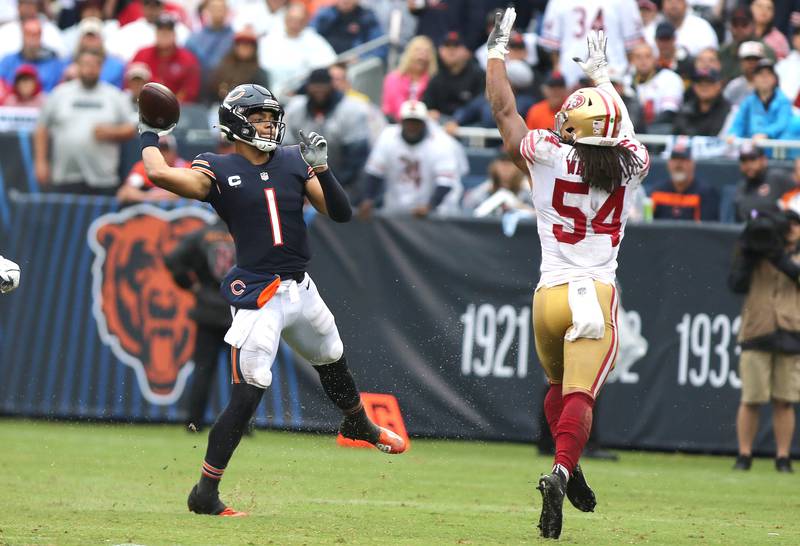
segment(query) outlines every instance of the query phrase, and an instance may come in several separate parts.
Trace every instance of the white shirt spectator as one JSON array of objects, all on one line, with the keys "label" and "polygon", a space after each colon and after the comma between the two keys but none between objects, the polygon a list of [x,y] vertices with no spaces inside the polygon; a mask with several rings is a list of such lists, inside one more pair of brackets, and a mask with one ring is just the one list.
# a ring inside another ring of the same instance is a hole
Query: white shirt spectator
[{"label": "white shirt spectator", "polygon": [[695,56],[704,49],[709,48],[718,49],[719,45],[716,34],[709,22],[702,18],[691,13],[687,13],[680,27],[676,29],[676,46],[685,48],[691,56]]},{"label": "white shirt spectator", "polygon": [[287,35],[284,28],[276,30],[261,38],[258,43],[259,59],[260,66],[268,73],[271,89],[279,98],[284,97],[286,92],[302,83],[302,78],[306,76],[311,70],[328,66],[335,62],[336,54],[328,42],[311,27],[305,27],[299,35],[293,38]]},{"label": "white shirt spectator", "polygon": [[428,205],[437,186],[449,187],[450,191],[445,197],[437,211],[448,213],[458,212],[458,204],[462,191],[461,176],[464,170],[456,147],[461,145],[447,138],[446,134],[430,127],[432,122],[428,122],[429,127],[428,134],[422,141],[414,145],[410,145],[402,138],[400,125],[389,126],[383,131],[371,152],[365,168],[366,173],[383,179],[385,187],[383,210],[390,212],[409,212],[416,208]]},{"label": "white shirt spectator", "polygon": [[581,68],[572,60],[575,56],[583,59],[586,55],[586,36],[594,29],[603,29],[608,37],[607,55],[609,64],[622,68],[628,67],[626,52],[643,39],[641,17],[636,0],[572,0],[568,1],[549,1],[545,10],[543,29],[538,43],[545,49],[559,53],[559,69],[565,79],[568,86],[574,85],[583,75]]},{"label": "white shirt spectator", "polygon": [[249,26],[258,37],[267,36],[271,32],[282,28],[286,10],[285,6],[273,12],[269,10],[266,1],[262,0],[262,2],[242,4],[236,11],[233,21],[233,29],[238,32]]},{"label": "white shirt spectator", "polygon": [[670,69],[661,69],[648,80],[637,84],[635,88],[639,101],[645,113],[645,117],[651,118],[656,117],[666,111],[677,112],[682,105],[684,90],[683,81],[679,75]]},{"label": "white shirt spectator", "polygon": [[792,50],[789,55],[776,64],[775,69],[779,79],[781,89],[791,102],[794,102],[800,92],[800,51],[796,50]]},{"label": "white shirt spectator", "polygon": [[[144,17],[119,28],[107,37],[106,48],[109,53],[129,62],[140,49],[155,45],[155,25],[148,22]],[[190,35],[189,29],[179,21],[175,23],[176,43],[182,47]]]},{"label": "white shirt spectator", "polygon": [[[22,47],[22,30],[20,22],[15,20],[4,24],[0,26],[0,58],[12,53],[16,53],[20,51]],[[60,57],[66,56],[68,52],[65,46],[61,31],[58,27],[45,17],[39,17],[42,27],[42,34],[41,38],[42,46],[53,51]]]}]

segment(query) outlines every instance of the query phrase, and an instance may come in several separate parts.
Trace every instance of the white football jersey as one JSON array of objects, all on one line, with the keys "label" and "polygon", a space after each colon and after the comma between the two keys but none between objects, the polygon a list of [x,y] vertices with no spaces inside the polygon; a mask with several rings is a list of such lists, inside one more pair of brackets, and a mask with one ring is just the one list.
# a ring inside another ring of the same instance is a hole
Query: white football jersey
[{"label": "white football jersey", "polygon": [[542,33],[539,39],[539,44],[546,49],[560,53],[558,70],[563,74],[568,86],[573,86],[584,74],[573,58],[585,59],[587,51],[587,36],[593,30],[604,30],[608,38],[607,55],[609,65],[623,72],[628,68],[627,51],[644,39],[640,14],[636,0],[569,0],[571,1],[548,1],[544,16]]},{"label": "white football jersey", "polygon": [[438,209],[441,212],[455,212],[462,193],[461,175],[465,173],[465,163],[462,159],[463,151],[460,144],[442,131],[429,126],[428,135],[420,142],[414,145],[409,144],[401,137],[401,128],[399,124],[386,127],[379,137],[370,154],[365,167],[367,173],[384,179],[385,187],[383,210],[390,212],[409,212],[415,208],[428,204],[437,186],[447,186],[451,189]]},{"label": "white football jersey", "polygon": [[521,142],[520,151],[527,162],[533,183],[533,203],[537,213],[537,225],[542,251],[541,276],[538,286],[554,286],[581,279],[590,278],[606,283],[614,283],[617,264],[617,256],[635,191],[645,178],[649,168],[649,156],[645,146],[631,136],[620,143],[633,151],[642,160],[642,167],[611,194],[603,190],[589,187],[582,177],[582,166],[572,153],[573,146],[562,143],[552,131],[538,129],[528,132]]}]

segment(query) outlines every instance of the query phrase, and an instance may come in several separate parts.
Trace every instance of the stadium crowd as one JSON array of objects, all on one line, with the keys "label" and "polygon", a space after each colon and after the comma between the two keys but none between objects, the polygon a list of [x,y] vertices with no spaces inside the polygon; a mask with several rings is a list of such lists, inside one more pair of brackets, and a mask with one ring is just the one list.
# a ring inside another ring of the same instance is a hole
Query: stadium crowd
[{"label": "stadium crowd", "polygon": [[[187,112],[197,112],[206,130],[220,99],[239,83],[257,83],[269,87],[284,104],[288,129],[285,143],[295,143],[298,129],[323,133],[331,146],[331,163],[364,217],[375,207],[424,215],[434,210],[450,213],[499,214],[510,209],[531,215],[526,181],[506,171],[507,159],[498,156],[483,175],[470,171],[464,144],[458,139],[460,127],[495,127],[484,93],[486,42],[494,10],[510,3],[505,0],[63,0],[0,0],[0,118],[16,108],[38,119],[34,140],[34,173],[42,190],[115,194],[126,203],[167,197],[154,189],[136,165],[120,187],[120,145],[135,136],[137,96],[146,81],[161,82],[173,90]],[[741,180],[735,194],[729,219],[746,220],[750,205],[767,203],[800,210],[800,158],[792,171],[772,168],[772,151],[748,145],[763,139],[800,141],[800,0],[608,0],[592,22],[581,18],[581,2],[518,1],[517,30],[510,40],[507,68],[519,111],[530,128],[551,128],[555,114],[571,90],[586,84],[572,60],[586,45],[573,37],[573,27],[605,28],[610,37],[611,78],[626,102],[638,133],[716,138],[740,153]],[[696,176],[693,149],[679,140],[667,152],[666,178],[649,181],[632,218],[726,220],[719,188]],[[379,101],[352,89],[347,73],[355,63],[376,58],[386,73]],[[167,142],[175,164],[182,162],[172,141]],[[341,56],[356,47],[357,54]]]}]

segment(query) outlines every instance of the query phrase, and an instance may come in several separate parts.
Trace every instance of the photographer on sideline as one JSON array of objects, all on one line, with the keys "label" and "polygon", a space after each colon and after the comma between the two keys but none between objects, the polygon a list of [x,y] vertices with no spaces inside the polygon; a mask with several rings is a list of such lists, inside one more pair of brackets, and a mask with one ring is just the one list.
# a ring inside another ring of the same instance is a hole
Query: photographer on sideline
[{"label": "photographer on sideline", "polygon": [[733,469],[749,470],[752,463],[752,444],[757,431],[761,406],[771,400],[773,405],[773,425],[777,449],[775,467],[778,472],[791,472],[790,448],[795,426],[795,412],[793,406],[800,398],[800,215],[791,211],[776,211],[756,212],[746,226],[739,240],[736,255],[729,278],[729,286],[734,292],[746,294],[742,312],[740,333],[738,339],[741,346],[740,371],[742,386],[741,402],[737,416],[738,457]]}]

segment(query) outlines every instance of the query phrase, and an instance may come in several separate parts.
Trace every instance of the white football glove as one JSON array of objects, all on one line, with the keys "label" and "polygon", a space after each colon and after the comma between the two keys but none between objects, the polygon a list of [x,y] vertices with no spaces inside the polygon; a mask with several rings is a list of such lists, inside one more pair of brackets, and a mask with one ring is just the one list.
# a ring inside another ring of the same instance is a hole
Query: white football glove
[{"label": "white football glove", "polygon": [[608,64],[606,54],[607,38],[603,30],[598,31],[592,31],[587,37],[587,42],[588,52],[586,62],[575,56],[572,60],[577,63],[583,71],[585,75],[589,78],[598,86],[610,82],[608,71]]},{"label": "white football glove", "polygon": [[18,287],[20,279],[20,268],[16,263],[0,256],[0,291],[4,294],[10,292]]},{"label": "white football glove", "polygon": [[151,132],[155,133],[160,137],[165,136],[169,134],[173,131],[177,124],[173,124],[167,128],[161,129],[155,128],[150,126],[143,121],[140,116],[138,127],[138,131],[140,135],[146,132]]},{"label": "white football glove", "polygon": [[307,137],[302,130],[299,131],[300,143],[300,148],[302,156],[308,165],[313,169],[319,168],[327,166],[328,147],[326,139],[322,136],[315,132],[311,132]]},{"label": "white football glove", "polygon": [[504,60],[508,51],[507,47],[516,16],[516,10],[512,7],[508,7],[504,12],[499,10],[495,13],[495,20],[494,27],[490,34],[487,42],[488,54],[489,59],[497,59]]}]

